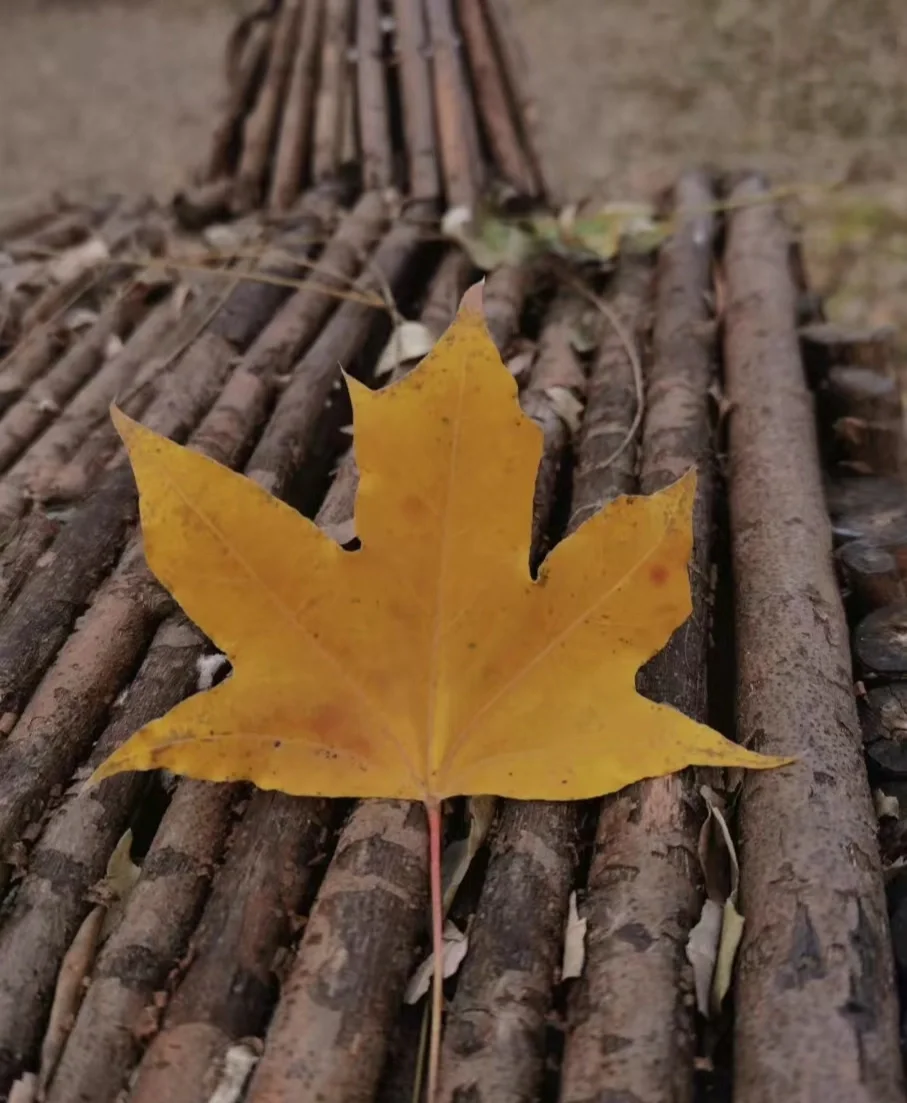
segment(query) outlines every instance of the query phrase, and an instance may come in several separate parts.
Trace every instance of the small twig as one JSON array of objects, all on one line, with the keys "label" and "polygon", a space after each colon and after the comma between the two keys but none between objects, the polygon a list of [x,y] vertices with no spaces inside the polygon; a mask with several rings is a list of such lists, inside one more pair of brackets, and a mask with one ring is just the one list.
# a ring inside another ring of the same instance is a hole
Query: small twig
[{"label": "small twig", "polygon": [[65,301],[54,312],[51,316],[25,332],[0,361],[0,370],[4,369],[14,354],[18,353],[20,349],[38,334],[54,327],[65,315],[68,310],[81,298],[95,288],[100,281],[101,277],[99,272],[87,286],[81,286]]},{"label": "small twig", "polygon": [[[238,280],[244,280],[288,287],[297,290],[303,288],[313,291],[321,291],[338,299],[345,300],[384,310],[387,306],[379,296],[366,293],[345,292],[329,286],[316,283],[309,278],[296,278],[279,276],[260,271],[236,272],[232,270],[210,268],[204,265],[175,262],[167,259],[143,258],[117,258],[114,263],[140,267],[156,265],[165,270],[197,274],[230,276]],[[317,270],[318,264],[294,257],[296,264]]]},{"label": "small twig", "polygon": [[636,397],[636,410],[631,424],[619,446],[598,466],[602,469],[607,468],[620,457],[635,437],[641,425],[645,406],[644,384],[642,366],[633,341],[617,314],[607,302],[590,290],[577,279],[571,277],[569,281],[576,291],[589,301],[608,321],[613,328],[626,352],[633,374]]},{"label": "small twig", "polygon": [[375,278],[381,289],[382,299],[382,304],[389,314],[395,328],[405,320],[396,303],[391,286],[383,272],[369,259],[366,265],[367,269]]},{"label": "small twig", "polygon": [[[225,304],[240,282],[240,277],[237,275],[214,302],[209,310],[200,318],[198,323],[186,338],[182,341],[156,366],[154,374],[135,383],[122,394],[117,396],[116,404],[120,405],[133,397],[141,387],[147,386],[149,382],[163,373],[178,359],[201,334],[212,321],[218,312]],[[102,418],[107,417],[106,411]],[[98,424],[97,420],[94,425]]]}]

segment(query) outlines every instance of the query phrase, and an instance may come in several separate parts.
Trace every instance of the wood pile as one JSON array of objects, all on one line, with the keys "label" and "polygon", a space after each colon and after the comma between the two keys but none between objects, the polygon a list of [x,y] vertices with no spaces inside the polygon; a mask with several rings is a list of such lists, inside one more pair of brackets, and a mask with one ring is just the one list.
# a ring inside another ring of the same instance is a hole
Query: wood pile
[{"label": "wood pile", "polygon": [[[469,948],[446,993],[441,1098],[449,1103],[727,1099],[755,1103],[785,1099],[883,1103],[903,1099],[896,979],[886,904],[887,882],[898,964],[907,985],[907,838],[896,800],[904,783],[904,498],[899,401],[888,335],[835,330],[817,315],[785,226],[755,177],[720,183],[693,172],[673,190],[673,234],[656,253],[625,248],[611,267],[581,270],[545,256],[490,272],[484,292],[489,328],[546,440],[534,514],[535,558],[616,494],[658,490],[695,464],[700,472],[691,620],[640,676],[645,691],[765,752],[799,756],[784,772],[725,779],[690,770],[584,804],[500,803],[449,912]],[[145,423],[246,473],[346,541],[356,480],[339,366],[377,387],[412,366],[386,354],[404,317],[440,335],[475,272],[468,257],[437,235],[435,203],[397,205],[381,179],[350,205],[332,181],[305,191],[248,271],[248,253],[156,277],[106,261],[100,283],[71,293],[93,315],[24,375],[21,358],[43,323],[26,318],[59,284],[47,284],[15,307],[17,342],[0,368],[0,518],[0,1096],[60,1103],[302,1099],[383,1103],[412,1098],[424,1008],[402,1002],[407,983],[427,952],[427,843],[423,809],[391,801],[345,804],[143,774],[117,776],[86,793],[88,773],[135,729],[228,670],[151,576],[143,557],[132,474],[105,414],[112,398]],[[731,791],[726,817],[737,846],[744,931],[732,994],[701,1015],[686,943],[714,886],[703,874],[704,783]],[[587,925],[580,976],[561,978],[571,892]],[[477,809],[456,801],[447,818],[448,845],[462,845]],[[14,243],[66,219],[58,210],[45,222],[3,234],[0,250],[20,264]],[[88,233],[105,234],[102,211]]]},{"label": "wood pile", "polygon": [[206,156],[191,186],[176,201],[181,218],[190,226],[261,206],[276,211],[287,210],[306,189],[345,178],[364,190],[396,189],[412,200],[473,208],[493,190],[511,199],[538,200],[546,191],[536,149],[535,108],[523,82],[527,71],[507,0],[263,0],[237,26],[227,49],[227,89]]}]

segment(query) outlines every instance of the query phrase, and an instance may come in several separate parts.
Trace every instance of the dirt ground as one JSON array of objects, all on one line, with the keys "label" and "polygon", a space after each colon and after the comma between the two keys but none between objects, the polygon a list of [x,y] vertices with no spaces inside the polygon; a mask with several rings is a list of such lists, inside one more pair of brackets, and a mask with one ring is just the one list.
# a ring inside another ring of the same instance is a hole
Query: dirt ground
[{"label": "dirt ground", "polygon": [[[907,183],[896,183],[907,152],[907,27],[899,0],[585,0],[516,0],[542,114],[544,146],[551,175],[563,195],[643,198],[691,162],[762,166],[778,181],[810,185],[805,203],[807,239],[817,281],[832,294],[835,313],[879,322],[907,319]],[[0,203],[52,189],[152,191],[164,196],[178,186],[203,147],[220,84],[223,45],[241,0],[0,0]]]}]

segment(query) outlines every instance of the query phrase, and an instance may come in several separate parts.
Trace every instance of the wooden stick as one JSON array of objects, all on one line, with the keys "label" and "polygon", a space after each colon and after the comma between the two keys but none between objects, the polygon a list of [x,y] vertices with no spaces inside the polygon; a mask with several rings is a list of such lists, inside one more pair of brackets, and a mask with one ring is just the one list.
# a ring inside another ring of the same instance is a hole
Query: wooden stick
[{"label": "wooden stick", "polygon": [[[702,901],[698,859],[699,800],[692,770],[667,777],[640,782],[606,799],[598,824],[583,913],[588,922],[585,967],[571,994],[560,1097],[563,1103],[577,1103],[603,1089],[624,1096],[689,1103],[692,1098],[694,1043],[691,975],[684,953],[687,936],[698,919]],[[640,454],[640,492],[650,494],[674,482],[693,466],[698,470],[691,576],[693,615],[660,655],[642,670],[642,692],[704,722],[707,714],[706,656],[708,647],[710,562],[714,491],[709,389],[715,377],[715,349],[702,335],[708,320],[707,297],[716,221],[708,209],[715,199],[707,181],[695,175],[683,178],[675,193],[675,234],[662,248],[658,271],[653,359],[647,379],[645,416]],[[602,1044],[602,1039],[620,1037],[620,1046]]]},{"label": "wooden stick", "polygon": [[843,365],[830,369],[821,398],[822,411],[828,418],[832,446],[840,459],[862,473],[897,477],[902,473],[904,465],[904,425],[899,383],[893,376],[878,374],[869,368]]},{"label": "wooden stick", "polygon": [[30,519],[30,523],[17,529],[0,554],[0,618],[5,613],[33,570],[35,564],[56,536],[61,523],[39,512]]},{"label": "wooden stick", "polygon": [[491,30],[482,0],[458,0],[458,13],[465,40],[472,77],[475,87],[475,102],[490,146],[502,176],[521,196],[536,197],[542,190],[532,160],[523,147],[513,113],[514,105],[510,102],[501,58],[496,54]]},{"label": "wooden stick", "polygon": [[361,0],[358,6],[357,47],[358,115],[361,134],[363,188],[389,188],[393,182],[393,155],[391,138],[387,80],[385,66],[379,0]]},{"label": "wooden stick", "polygon": [[110,339],[124,337],[141,318],[146,308],[147,295],[139,285],[128,286],[104,309],[96,322],[83,337],[79,338],[56,366],[42,378],[35,382],[17,403],[10,407],[0,420],[0,471],[7,469],[60,412],[63,407],[94,372],[102,361]]},{"label": "wooden stick", "polygon": [[472,210],[476,207],[482,182],[480,168],[479,145],[473,106],[467,90],[467,82],[453,18],[452,0],[426,0],[427,21],[432,49],[434,84],[435,121],[439,142],[447,205],[451,207],[464,206]]},{"label": "wooden stick", "polygon": [[873,809],[862,761],[845,621],[831,565],[829,524],[823,503],[810,398],[805,387],[794,323],[795,294],[786,263],[786,234],[761,182],[751,177],[734,188],[725,262],[728,297],[725,344],[728,396],[732,404],[730,497],[736,596],[739,738],[753,750],[799,756],[796,764],[779,771],[745,776],[740,804],[741,900],[746,919],[737,977],[734,1098],[739,1103],[755,1103],[782,1098],[838,1099],[856,1103],[903,1098],[893,974]]},{"label": "wooden stick", "polygon": [[[126,459],[110,470],[91,498],[78,511],[56,540],[51,561],[37,570],[0,623],[0,713],[18,713],[67,634],[80,606],[109,570],[126,539],[135,516],[135,486]],[[288,288],[250,280],[233,288],[202,337],[189,349],[180,366],[180,376],[195,369],[196,374],[184,383],[185,396],[168,388],[155,403],[155,420],[160,419],[165,434],[180,439],[201,417],[234,364],[238,353],[245,351],[289,292]],[[286,275],[300,276],[306,269],[283,250],[275,257],[263,261],[264,268]],[[309,251],[320,223],[316,218],[302,234],[302,257]]]},{"label": "wooden stick", "polygon": [[37,198],[30,198],[15,204],[5,205],[0,211],[0,241],[4,242],[35,232],[67,210],[69,203],[60,193],[54,192]]},{"label": "wooden stick", "polygon": [[[224,845],[235,790],[231,787],[201,782],[185,782],[179,786],[143,864],[142,874],[131,894],[123,917],[103,947],[94,968],[90,983],[45,1098],[48,1103],[75,1103],[77,1099],[115,1100],[122,1082],[122,1070],[129,1068],[138,1054],[138,1028],[156,990],[165,985],[168,973],[185,951]],[[110,1020],[132,1024],[133,1029],[109,1030]]]},{"label": "wooden stick", "polygon": [[235,183],[233,177],[221,177],[207,183],[188,187],[177,193],[173,200],[173,211],[180,225],[187,230],[197,231],[214,222],[227,219],[230,215]]},{"label": "wooden stick", "polygon": [[34,231],[30,236],[7,241],[5,245],[5,251],[16,260],[45,255],[50,252],[61,250],[80,243],[88,237],[95,220],[91,212],[81,208],[63,212],[51,222]]},{"label": "wooden stick", "polygon": [[508,357],[519,334],[523,307],[536,281],[536,272],[529,264],[512,265],[506,264],[497,268],[487,277],[483,294],[483,306],[487,329],[505,361]]},{"label": "wooden stick", "polygon": [[902,530],[896,542],[869,540],[854,540],[843,546],[838,554],[844,579],[851,592],[850,607],[858,617],[875,609],[907,599],[907,590],[903,567],[907,558],[907,528]]},{"label": "wooden stick", "polygon": [[80,444],[106,419],[110,404],[152,355],[166,356],[168,348],[177,348],[200,319],[211,315],[211,296],[203,296],[179,319],[170,300],[153,309],[138,326],[121,351],[106,362],[89,382],[80,390],[58,418],[9,470],[0,485],[0,532],[25,511],[29,496],[42,497],[61,469],[76,453]]},{"label": "wooden stick", "polygon": [[277,211],[288,210],[297,197],[307,172],[314,129],[314,108],[320,68],[320,50],[325,0],[306,0],[300,22],[292,75],[282,118],[269,199],[270,208]]},{"label": "wooden stick", "polygon": [[498,54],[501,59],[501,67],[511,90],[511,95],[516,105],[515,117],[521,130],[523,143],[533,167],[535,179],[540,183],[543,193],[551,194],[542,170],[539,112],[536,101],[529,88],[531,69],[518,29],[518,19],[514,16],[511,0],[483,0],[493,31]]},{"label": "wooden stick", "polygon": [[[61,961],[91,905],[86,895],[91,886],[103,877],[110,856],[148,782],[149,774],[129,773],[109,779],[90,793],[74,792],[53,815],[30,857],[29,869],[19,885],[0,932],[0,1083],[7,1085],[36,1050]],[[107,753],[150,719],[158,716],[195,688],[198,676],[195,661],[203,646],[196,630],[171,618],[158,633],[127,698],[99,742],[89,764],[98,766]]]},{"label": "wooden stick", "polygon": [[68,335],[55,325],[45,324],[27,334],[3,362],[0,374],[0,416],[23,397],[29,386],[46,373],[66,343]]},{"label": "wooden stick", "polygon": [[408,192],[415,200],[428,201],[436,199],[440,193],[439,165],[434,126],[434,97],[430,67],[428,59],[428,39],[422,0],[393,0],[395,17],[400,89],[408,171]]},{"label": "wooden stick", "polygon": [[[44,560],[14,600],[0,627],[0,653],[14,655],[3,666],[6,711],[19,718],[0,750],[0,845],[8,845],[26,820],[37,814],[51,786],[66,779],[112,698],[129,677],[156,623],[168,610],[153,587],[138,585],[141,559],[135,550],[125,557],[120,569],[102,588],[78,631],[68,636],[75,614],[111,569],[136,520],[135,487],[128,464],[121,462],[101,483],[96,492],[61,531]],[[233,365],[223,346],[203,337],[173,376],[173,389],[149,410],[147,422],[169,428],[161,413],[174,411],[201,416],[201,399],[213,400]],[[72,735],[71,741],[58,742],[60,724]],[[185,434],[186,414],[182,414],[175,436]],[[46,670],[45,678],[27,705],[28,695]],[[60,693],[67,692],[66,709],[61,713]],[[45,595],[49,587],[55,601]],[[110,635],[115,628],[123,636]]]},{"label": "wooden stick", "polygon": [[863,367],[885,376],[892,374],[895,352],[894,348],[895,330],[889,326],[866,328],[847,327],[833,323],[821,322],[803,326],[798,331],[807,370],[814,384],[824,379],[833,366],[847,365]]},{"label": "wooden stick", "polygon": [[327,7],[321,50],[321,81],[315,109],[312,167],[313,181],[317,183],[335,179],[340,168],[345,110],[345,98],[351,91],[348,79],[350,35],[354,10],[350,0],[326,0]]},{"label": "wooden stick", "polygon": [[314,878],[329,846],[330,830],[341,811],[340,803],[296,798],[273,793],[256,793],[236,833],[193,940],[193,961],[167,1010],[164,1028],[155,1036],[140,1065],[131,1094],[132,1103],[208,1103],[210,1073],[234,1041],[261,1032],[272,1001],[274,957],[290,940],[296,915],[304,914]]},{"label": "wooden stick", "polygon": [[311,441],[311,429],[336,382],[340,380],[340,365],[349,365],[377,321],[388,317],[380,305],[388,288],[394,296],[403,288],[422,252],[425,242],[424,223],[414,211],[412,221],[404,217],[389,230],[355,287],[358,297],[372,300],[375,306],[359,301],[346,301],[332,317],[303,359],[293,379],[283,393],[268,427],[250,462],[250,474],[262,473],[263,485],[270,490],[276,472],[299,470]]},{"label": "wooden stick", "polygon": [[249,210],[257,205],[263,193],[270,158],[272,153],[293,61],[297,22],[299,21],[302,0],[284,0],[275,21],[274,38],[267,71],[256,106],[246,119],[243,130],[243,147],[237,175],[233,202],[234,210],[239,213]]},{"label": "wooden stick", "polygon": [[256,21],[250,27],[229,80],[228,90],[212,133],[210,148],[198,180],[198,184],[207,184],[226,177],[234,168],[243,119],[254,103],[262,82],[273,37],[274,21],[269,19]]}]

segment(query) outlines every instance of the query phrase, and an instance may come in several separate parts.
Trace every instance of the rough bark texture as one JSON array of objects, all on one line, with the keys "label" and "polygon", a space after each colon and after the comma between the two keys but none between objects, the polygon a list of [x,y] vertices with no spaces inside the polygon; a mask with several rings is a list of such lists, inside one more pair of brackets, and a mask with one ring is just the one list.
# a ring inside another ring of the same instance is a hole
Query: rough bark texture
[{"label": "rough bark texture", "polygon": [[465,40],[469,64],[474,85],[477,110],[494,157],[502,175],[522,196],[535,196],[539,194],[540,187],[531,158],[522,146],[506,82],[506,74],[496,53],[486,10],[482,0],[458,0],[458,13]]},{"label": "rough bark texture", "polygon": [[[86,898],[89,888],[103,877],[109,857],[123,833],[146,786],[148,775],[129,773],[106,780],[97,789],[72,793],[52,816],[43,835],[30,857],[29,867],[0,930],[0,1092],[7,1090],[10,1082],[30,1060],[38,1045],[61,961],[91,905]],[[126,698],[103,733],[88,764],[93,769],[130,734],[177,703],[195,688],[198,676],[194,662],[204,647],[198,632],[176,617],[162,625]]]},{"label": "rough bark texture", "polygon": [[546,319],[539,339],[537,356],[532,364],[521,401],[522,408],[542,428],[544,445],[536,481],[533,504],[531,569],[535,570],[549,550],[555,534],[551,532],[551,512],[560,488],[559,479],[564,461],[568,458],[573,436],[578,426],[579,413],[574,423],[567,411],[557,406],[555,396],[562,391],[568,391],[581,407],[586,388],[585,372],[574,349],[575,336],[588,309],[588,303],[573,291],[565,291],[556,299]]},{"label": "rough bark texture", "polygon": [[823,405],[831,424],[832,443],[840,459],[862,473],[898,477],[903,469],[903,415],[899,386],[896,378],[881,375],[868,368],[842,365],[833,368],[828,372]]},{"label": "rough bark texture", "polygon": [[483,294],[483,306],[486,324],[492,339],[506,361],[519,334],[523,309],[534,283],[534,272],[527,263],[518,265],[503,265],[495,269],[486,279]]},{"label": "rough bark texture", "polygon": [[325,855],[332,823],[339,811],[338,803],[289,797],[278,793],[255,793],[233,840],[192,943],[192,962],[167,1010],[164,1028],[157,1034],[143,1059],[130,1098],[133,1103],[206,1103],[211,1093],[210,1074],[229,1046],[241,1038],[259,1033],[275,1000],[277,984],[273,969],[278,952],[286,946],[302,911],[321,856]]},{"label": "rough bark texture", "polygon": [[[727,295],[725,355],[731,413],[730,497],[736,593],[739,739],[758,751],[798,756],[798,762],[780,771],[745,776],[740,806],[741,902],[746,921],[738,969],[734,1078],[736,1103],[772,1103],[781,1098],[823,1103],[901,1100],[903,1092],[892,965],[873,812],[862,759],[843,611],[832,571],[830,530],[822,496],[811,399],[806,389],[795,329],[795,295],[786,264],[787,237],[774,209],[761,203],[731,214],[725,260]],[[732,198],[746,204],[764,197],[763,185],[751,178],[735,188]]]},{"label": "rough bark texture", "polygon": [[357,9],[357,52],[358,116],[362,148],[362,175],[364,188],[389,188],[393,182],[393,153],[391,139],[387,81],[385,75],[381,26],[381,15],[378,0],[360,0]]},{"label": "rough bark texture", "polygon": [[502,66],[509,83],[512,97],[516,105],[518,122],[524,146],[530,158],[536,178],[544,191],[550,195],[550,189],[544,180],[539,152],[539,111],[530,90],[530,79],[531,67],[524,49],[510,0],[486,0],[488,13]]},{"label": "rough bark texture", "polygon": [[483,182],[478,147],[478,138],[473,105],[467,93],[466,76],[453,18],[452,0],[426,0],[426,10],[433,62],[435,118],[447,206],[451,207],[464,206],[474,210]]},{"label": "rough bark texture", "polygon": [[337,1103],[366,1103],[372,1099],[386,1051],[388,1027],[398,1011],[414,954],[416,938],[425,921],[427,898],[427,836],[424,811],[420,805],[375,801],[358,805],[344,831],[310,917],[292,972],[286,981],[266,1041],[266,1047],[247,1094],[247,1103],[277,1103],[291,1098],[322,1099]]},{"label": "rough bark texture", "polygon": [[[75,512],[0,623],[0,713],[17,715],[96,586],[110,570],[131,529],[136,510],[134,481],[127,461],[123,457],[107,473],[89,499]],[[223,302],[204,333],[189,348],[168,382],[145,416],[146,425],[180,441],[205,412],[234,366],[237,355],[247,349],[289,293],[289,288],[251,281],[238,284]],[[288,239],[283,250],[262,260],[264,269],[279,275],[299,275],[306,270],[291,256],[292,239]],[[311,249],[310,239],[324,224],[315,215],[302,219],[302,257]],[[333,209],[332,200],[315,198],[312,209]],[[229,407],[233,395],[228,393],[221,400]],[[0,777],[4,772],[0,755]]]},{"label": "rough bark texture", "polygon": [[504,807],[478,909],[470,930],[469,952],[461,968],[456,993],[444,1029],[439,1097],[445,1103],[526,1103],[537,1098],[544,1066],[546,1022],[561,956],[568,900],[575,860],[576,807],[572,805],[508,802]]},{"label": "rough bark texture", "polygon": [[0,376],[0,414],[4,414],[8,409],[21,399],[30,385],[45,374],[62,348],[66,345],[67,335],[56,325],[47,323],[30,332],[18,335],[19,342],[2,362],[2,372]]},{"label": "rough bark texture", "polygon": [[[692,1099],[694,1042],[691,971],[684,954],[685,939],[698,918],[702,898],[697,850],[699,823],[694,775],[688,772],[634,784],[606,800],[598,825],[583,913],[589,921],[584,971],[572,993],[562,1077],[562,1103],[601,1103],[622,1098],[657,1103],[684,1103]],[[650,494],[677,480],[692,467],[699,469],[691,576],[693,615],[641,674],[640,691],[701,721],[707,718],[706,658],[709,626],[709,582],[714,479],[708,390],[714,377],[715,357],[706,322],[714,223],[711,189],[703,179],[691,176],[680,183],[675,196],[676,233],[662,251],[658,270],[653,358],[647,378],[645,416],[640,454],[640,492]]]},{"label": "rough bark texture", "polygon": [[270,206],[276,210],[287,210],[296,198],[308,168],[309,148],[313,132],[315,100],[319,70],[318,50],[320,46],[324,4],[323,0],[306,0],[301,17],[292,73],[283,114],[270,191]]},{"label": "rough bark texture", "polygon": [[297,367],[293,378],[283,393],[267,429],[250,461],[249,472],[270,491],[274,481],[300,469],[312,441],[310,428],[318,418],[335,382],[340,380],[340,367],[354,371],[354,360],[379,321],[384,320],[380,304],[388,287],[396,297],[412,278],[425,242],[424,224],[415,210],[412,221],[405,218],[395,224],[382,240],[365,271],[354,286],[358,297],[375,302],[347,300],[339,307]]},{"label": "rough bark texture", "polygon": [[896,334],[893,327],[862,328],[847,327],[827,322],[818,322],[802,326],[798,332],[803,351],[804,362],[810,381],[814,384],[827,376],[829,370],[836,365],[849,365],[867,368],[883,376],[891,374],[895,360],[894,341]]},{"label": "rough bark texture", "polygon": [[439,167],[435,135],[431,73],[427,52],[428,39],[424,10],[421,0],[393,0],[397,29],[397,43],[401,97],[404,104],[403,120],[408,170],[408,192],[415,201],[432,201],[440,195]]},{"label": "rough bark texture", "polygon": [[[136,516],[135,487],[128,465],[122,464],[112,469],[58,535],[0,622],[0,715],[17,716],[95,589],[112,567],[133,526]],[[209,333],[202,336],[183,360],[170,383],[146,415],[145,423],[179,441],[212,403],[232,365],[233,347]],[[0,749],[0,779],[4,774]]]},{"label": "rough bark texture", "polygon": [[234,148],[240,139],[243,118],[254,102],[263,76],[271,46],[273,27],[270,21],[260,20],[249,30],[227,88],[220,114],[212,132],[210,149],[204,166],[200,174],[200,183],[209,183],[225,176],[233,166]]},{"label": "rough bark texture", "polygon": [[[569,893],[574,873],[578,808],[575,803],[506,802],[500,815],[500,827],[470,935],[470,950],[462,966],[443,1041],[440,1096],[443,1103],[526,1103],[537,1098],[544,1069],[546,1025],[561,956]],[[579,441],[569,532],[611,498],[634,489],[635,447],[632,443],[616,463],[604,465],[602,461],[631,430],[636,403],[634,377],[628,354],[616,332],[603,327],[588,387],[588,398]],[[629,260],[619,271],[613,308],[639,348],[639,331],[649,315],[649,265]],[[560,329],[557,335],[560,358],[573,357],[569,334]]]},{"label": "rough bark texture", "polygon": [[335,179],[341,162],[345,105],[345,98],[352,93],[349,69],[348,52],[353,12],[350,0],[326,0],[325,26],[321,46],[321,64],[320,85],[315,110],[312,161],[312,177],[317,182]]},{"label": "rough bark texture", "polygon": [[294,48],[302,0],[284,0],[275,20],[273,42],[268,61],[268,67],[254,110],[247,116],[243,130],[243,145],[233,198],[234,208],[238,211],[249,210],[256,205],[262,196],[285,94],[292,67]]},{"label": "rough bark texture", "polygon": [[850,592],[850,611],[859,616],[881,607],[907,598],[905,586],[904,569],[907,565],[907,527],[904,527],[897,542],[891,540],[879,541],[869,539],[852,541],[841,548],[838,556],[843,578]]},{"label": "rough bark texture", "polygon": [[107,417],[110,404],[116,399],[120,403],[137,384],[150,400],[160,381],[172,351],[182,348],[188,336],[197,336],[202,323],[210,317],[212,301],[210,295],[203,295],[179,317],[171,299],[157,306],[136,329],[121,351],[106,362],[76,395],[57,420],[28,450],[8,472],[0,485],[0,533],[25,511],[29,498],[43,498],[53,485],[59,471],[76,453],[80,445],[101,426]]},{"label": "rough bark texture", "polygon": [[28,525],[20,527],[10,539],[0,554],[0,619],[6,611],[28,578],[35,564],[58,533],[61,523],[38,512]]},{"label": "rough bark texture", "polygon": [[43,378],[37,381],[19,401],[10,407],[0,420],[0,470],[6,470],[54,418],[61,409],[96,370],[103,358],[111,337],[125,337],[145,311],[146,295],[140,285],[128,286],[105,310],[92,327]]},{"label": "rough bark texture", "polygon": [[229,822],[234,791],[231,787],[199,782],[184,782],[177,790],[144,861],[140,879],[130,895],[124,915],[99,954],[89,986],[64,1049],[47,1096],[48,1103],[102,1103],[116,1099],[135,1056],[142,1030],[150,1025],[148,1015],[153,994],[165,986],[168,975],[186,949],[223,846]]}]

